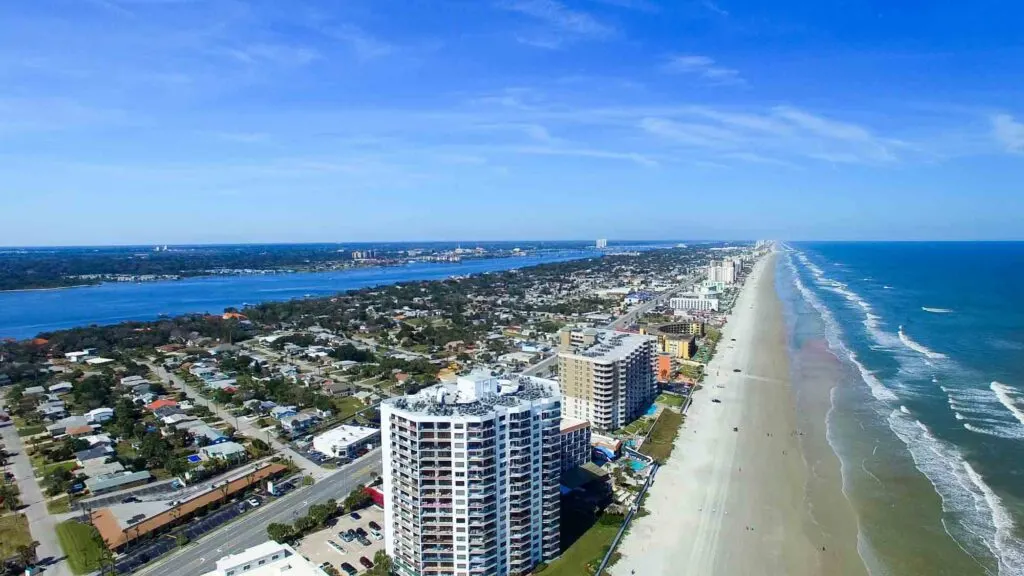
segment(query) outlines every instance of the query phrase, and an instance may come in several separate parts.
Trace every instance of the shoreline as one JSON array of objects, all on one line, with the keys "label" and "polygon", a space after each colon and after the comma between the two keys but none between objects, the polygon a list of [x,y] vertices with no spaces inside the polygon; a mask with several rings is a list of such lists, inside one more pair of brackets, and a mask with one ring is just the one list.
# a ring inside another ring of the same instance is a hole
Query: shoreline
[{"label": "shoreline", "polygon": [[[858,551],[856,515],[843,492],[838,459],[828,446],[824,431],[827,408],[814,401],[812,413],[800,413],[790,371],[787,330],[775,284],[777,252],[760,259],[741,291],[701,388],[695,394],[669,461],[659,470],[647,498],[648,515],[635,521],[619,550],[623,557],[609,572],[615,575],[641,574],[645,576],[765,574],[805,575],[830,574],[868,575]],[[805,419],[822,423],[806,432],[801,426]],[[829,400],[829,388],[822,387],[824,399]]]}]

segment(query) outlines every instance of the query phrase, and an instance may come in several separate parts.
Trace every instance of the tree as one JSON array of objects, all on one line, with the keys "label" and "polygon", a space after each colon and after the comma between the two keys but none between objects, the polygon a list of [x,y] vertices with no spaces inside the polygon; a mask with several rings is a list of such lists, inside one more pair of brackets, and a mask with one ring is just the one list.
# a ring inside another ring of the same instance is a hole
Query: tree
[{"label": "tree", "polygon": [[176,546],[179,548],[183,547],[188,544],[190,540],[188,536],[184,533],[180,533],[175,537]]},{"label": "tree", "polygon": [[279,543],[285,543],[291,540],[295,535],[294,531],[291,525],[279,523],[272,523],[267,526],[267,534],[270,539]]},{"label": "tree", "polygon": [[29,567],[35,564],[36,560],[36,548],[40,545],[38,541],[33,541],[28,544],[18,546],[17,551],[19,562],[23,567]]},{"label": "tree", "polygon": [[21,504],[17,488],[12,484],[4,482],[0,486],[0,506],[9,511],[15,511]]},{"label": "tree", "polygon": [[370,570],[366,572],[366,576],[386,576],[390,575],[393,567],[393,563],[391,559],[384,550],[378,550],[374,556],[373,561],[374,566]]},{"label": "tree", "polygon": [[314,519],[309,516],[301,516],[294,521],[293,525],[294,529],[297,534],[303,534],[314,528],[316,525]]},{"label": "tree", "polygon": [[372,501],[371,495],[367,494],[362,486],[359,486],[352,491],[345,499],[343,504],[346,512],[350,512],[356,510],[369,506]]}]

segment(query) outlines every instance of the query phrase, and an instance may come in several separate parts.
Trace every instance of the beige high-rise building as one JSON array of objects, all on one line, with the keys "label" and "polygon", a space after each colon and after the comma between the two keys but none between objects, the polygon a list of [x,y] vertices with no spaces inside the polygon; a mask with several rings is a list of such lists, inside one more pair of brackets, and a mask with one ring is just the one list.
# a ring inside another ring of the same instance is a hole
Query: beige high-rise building
[{"label": "beige high-rise building", "polygon": [[596,430],[616,430],[643,414],[658,393],[653,362],[656,339],[649,336],[589,328],[582,330],[563,329],[560,333],[559,375],[564,417],[590,421]]}]

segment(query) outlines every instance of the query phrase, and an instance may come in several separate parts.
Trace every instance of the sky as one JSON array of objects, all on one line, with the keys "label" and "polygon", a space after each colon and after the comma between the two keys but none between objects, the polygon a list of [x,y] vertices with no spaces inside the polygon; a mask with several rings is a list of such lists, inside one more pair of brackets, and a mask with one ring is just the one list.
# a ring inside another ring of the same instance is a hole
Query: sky
[{"label": "sky", "polygon": [[1008,1],[744,0],[10,0],[0,3],[0,245],[58,245],[500,239],[1024,239],[1024,48],[1019,29],[1024,5]]}]

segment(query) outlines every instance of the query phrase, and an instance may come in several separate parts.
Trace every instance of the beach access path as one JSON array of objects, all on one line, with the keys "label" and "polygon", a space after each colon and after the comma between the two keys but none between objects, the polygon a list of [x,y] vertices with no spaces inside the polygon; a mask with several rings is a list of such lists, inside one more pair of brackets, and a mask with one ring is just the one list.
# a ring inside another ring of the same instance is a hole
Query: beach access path
[{"label": "beach access path", "polygon": [[[774,284],[776,254],[772,253],[759,261],[743,286],[701,388],[696,391],[668,462],[660,468],[644,505],[650,514],[635,521],[619,549],[623,557],[609,572],[614,575],[673,576],[801,575],[836,574],[867,575],[856,551],[856,525],[851,515],[812,513],[812,507],[843,506],[834,502],[810,502],[805,491],[809,471],[801,449],[793,391],[790,382],[784,322]],[[821,524],[820,517],[842,519],[842,530]]]}]

